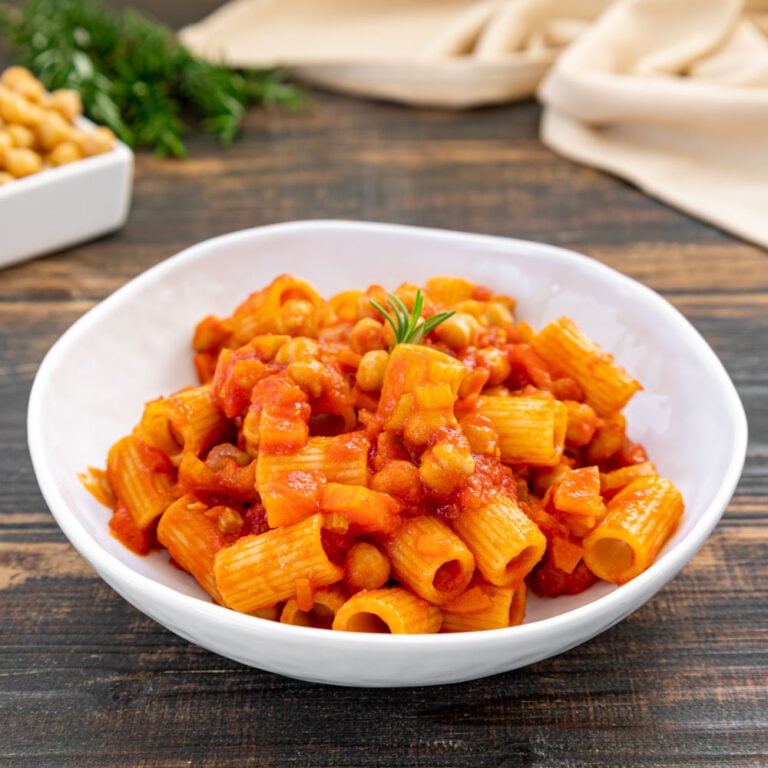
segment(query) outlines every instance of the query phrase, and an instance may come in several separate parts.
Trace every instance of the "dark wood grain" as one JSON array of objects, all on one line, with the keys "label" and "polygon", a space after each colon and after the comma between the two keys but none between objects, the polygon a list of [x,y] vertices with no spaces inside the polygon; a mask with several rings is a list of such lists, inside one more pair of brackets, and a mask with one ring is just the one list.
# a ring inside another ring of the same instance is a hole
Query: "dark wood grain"
[{"label": "dark wood grain", "polygon": [[[224,148],[207,136],[191,135],[189,160],[181,162],[138,156],[133,206],[128,224],[117,234],[0,272],[0,765],[16,768],[230,766],[522,766],[749,767],[768,766],[768,535],[768,253],[652,200],[620,180],[565,161],[546,150],[536,138],[540,109],[532,102],[460,113],[415,110],[316,92],[301,112],[252,111],[239,142]],[[307,684],[240,666],[180,640],[132,608],[105,586],[67,542],[51,517],[37,487],[26,448],[25,413],[31,382],[45,351],[75,319],[132,277],[198,240],[233,230],[276,221],[325,217],[397,222],[534,239],[575,248],[645,283],[669,299],[694,324],[718,353],[740,392],[750,423],[749,453],[743,477],[720,525],[690,565],[654,599],[619,625],[566,654],[511,673],[464,684],[425,689],[361,690]],[[199,18],[218,4],[212,0],[133,3],[176,27]]]}]

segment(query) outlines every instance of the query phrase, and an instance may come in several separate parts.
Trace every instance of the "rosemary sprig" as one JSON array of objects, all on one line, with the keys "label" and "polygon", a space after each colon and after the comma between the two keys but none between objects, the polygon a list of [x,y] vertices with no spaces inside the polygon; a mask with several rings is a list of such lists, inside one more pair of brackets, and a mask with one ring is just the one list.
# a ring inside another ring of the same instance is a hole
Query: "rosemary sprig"
[{"label": "rosemary sprig", "polygon": [[388,294],[387,303],[392,310],[392,314],[374,300],[370,298],[370,303],[385,319],[393,329],[395,336],[395,345],[403,343],[419,344],[428,333],[448,318],[455,314],[455,310],[439,312],[425,319],[420,318],[423,305],[423,296],[420,289],[417,289],[414,301],[413,313],[410,313],[401,299],[393,294]]},{"label": "rosemary sprig", "polygon": [[27,0],[19,9],[0,3],[0,33],[14,62],[29,68],[48,89],[73,88],[80,92],[87,117],[110,128],[131,147],[154,149],[157,154],[183,157],[186,153],[184,141],[190,122],[198,121],[202,129],[215,135],[224,144],[236,138],[248,106],[280,104],[295,105],[302,101],[299,89],[284,82],[277,70],[256,70],[238,71],[198,59],[180,42],[172,30],[131,9],[118,13],[103,7],[98,0]]}]

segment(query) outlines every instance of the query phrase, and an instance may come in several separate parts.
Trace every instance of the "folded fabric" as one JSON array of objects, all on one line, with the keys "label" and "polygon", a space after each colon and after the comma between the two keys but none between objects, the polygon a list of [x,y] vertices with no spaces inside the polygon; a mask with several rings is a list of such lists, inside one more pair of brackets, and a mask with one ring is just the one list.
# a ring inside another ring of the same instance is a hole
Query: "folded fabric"
[{"label": "folded fabric", "polygon": [[542,141],[562,155],[624,177],[657,198],[753,242],[768,248],[768,1],[745,3],[740,0],[619,0],[562,54],[540,87],[539,96],[545,107],[541,130]]},{"label": "folded fabric", "polygon": [[183,42],[199,55],[243,67],[283,66],[301,80],[355,95],[389,99],[416,106],[463,108],[536,96],[545,104],[540,137],[556,153],[625,178],[656,198],[768,248],[768,0],[329,0],[233,0],[207,18],[179,33]]},{"label": "folded fabric", "polygon": [[200,22],[182,30],[179,37],[195,54],[240,67],[285,66],[297,79],[353,95],[388,99],[415,106],[464,108],[531,97],[558,54],[610,4],[610,0],[233,0]]}]

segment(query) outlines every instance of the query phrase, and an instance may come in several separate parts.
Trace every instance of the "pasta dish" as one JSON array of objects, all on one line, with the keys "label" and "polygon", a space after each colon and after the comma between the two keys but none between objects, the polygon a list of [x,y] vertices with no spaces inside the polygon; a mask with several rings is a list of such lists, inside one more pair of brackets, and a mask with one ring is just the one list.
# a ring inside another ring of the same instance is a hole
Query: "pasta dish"
[{"label": "pasta dish", "polygon": [[127,547],[140,555],[161,548],[217,603],[232,610],[283,623],[347,631],[419,634],[495,629],[523,623],[528,592],[549,598],[581,592],[600,579],[622,585],[648,568],[679,523],[684,507],[680,491],[658,472],[642,446],[630,440],[623,409],[642,385],[567,316],[536,330],[516,316],[515,300],[457,276],[436,276],[419,286],[404,282],[391,295],[379,285],[344,291],[326,299],[300,277],[283,275],[246,298],[229,317],[202,317],[192,336],[197,382],[147,403],[133,431],[113,444],[101,475],[103,499],[111,508],[110,530]]}]

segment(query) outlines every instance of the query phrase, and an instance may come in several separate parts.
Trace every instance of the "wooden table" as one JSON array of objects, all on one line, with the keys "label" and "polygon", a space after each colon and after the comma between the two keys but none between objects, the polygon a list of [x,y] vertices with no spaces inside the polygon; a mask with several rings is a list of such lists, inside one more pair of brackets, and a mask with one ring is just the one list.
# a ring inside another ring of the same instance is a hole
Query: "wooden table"
[{"label": "wooden table", "polygon": [[[118,234],[0,272],[0,766],[29,767],[150,766],[583,766],[768,766],[768,573],[765,562],[768,515],[768,253],[664,206],[617,179],[563,160],[546,150],[536,139],[540,108],[532,102],[460,113],[424,111],[318,93],[300,113],[252,111],[240,141],[225,149],[204,136],[193,136],[185,163],[138,155],[132,214]],[[271,222],[320,217],[396,222],[527,238],[572,247],[616,268],[662,293],[688,317],[718,353],[740,392],[750,420],[750,449],[742,479],[719,527],[688,567],[649,604],[612,629],[564,655],[492,679],[427,689],[359,690],[306,684],[240,666],[181,640],[132,608],[95,575],[59,531],[38,490],[25,443],[25,411],[32,378],[45,352],[73,321],[135,275],[196,241],[229,231]],[[201,17],[215,1],[153,3],[162,19],[177,26]]]}]

